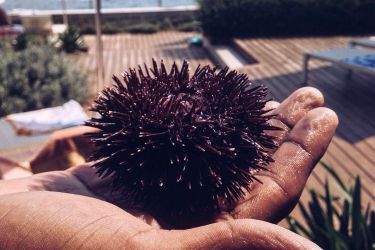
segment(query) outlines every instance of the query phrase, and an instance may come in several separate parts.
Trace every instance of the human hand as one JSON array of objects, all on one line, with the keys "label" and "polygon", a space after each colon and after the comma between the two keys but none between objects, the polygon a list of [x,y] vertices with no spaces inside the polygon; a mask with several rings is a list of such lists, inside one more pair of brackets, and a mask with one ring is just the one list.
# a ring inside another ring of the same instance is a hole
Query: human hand
[{"label": "human hand", "polygon": [[[111,236],[116,244],[125,244],[123,240],[128,239],[129,246],[140,247],[155,241],[155,246],[173,248],[185,247],[210,249],[215,248],[235,248],[252,247],[259,250],[266,246],[270,248],[290,248],[313,247],[314,245],[305,239],[277,226],[259,220],[277,222],[290,212],[298,200],[307,179],[313,167],[324,153],[334,133],[337,123],[337,118],[333,111],[325,108],[319,108],[323,103],[323,98],[319,91],[311,88],[304,88],[295,92],[281,104],[269,103],[275,110],[271,112],[279,115],[280,121],[272,121],[285,129],[277,134],[280,139],[280,146],[273,156],[275,162],[269,165],[270,172],[258,173],[257,178],[261,180],[262,184],[255,182],[251,184],[252,191],[245,196],[232,210],[214,217],[194,218],[155,218],[142,211],[132,211],[128,210],[127,202],[109,190],[109,179],[103,180],[97,177],[93,169],[86,166],[82,166],[64,171],[49,172],[21,180],[13,180],[0,183],[0,193],[19,192],[34,190],[70,193],[79,195],[70,195],[58,193],[36,192],[0,196],[0,204],[6,204],[0,206],[0,214],[18,204],[19,214],[24,215],[13,219],[12,213],[5,215],[2,221],[8,221],[14,219],[14,223],[25,223],[30,213],[30,206],[25,200],[35,203],[39,214],[51,214],[54,225],[70,232],[76,231],[78,235],[72,238],[72,242],[81,242],[82,238],[79,224],[74,228],[75,223],[89,223],[88,228],[98,227],[96,233]],[[181,231],[167,231],[160,228],[171,228],[172,223],[181,227],[191,227],[195,225],[203,225],[213,222],[219,222],[213,224]],[[51,230],[55,240],[59,235],[58,229],[51,228],[46,221],[40,225],[40,232]],[[65,216],[80,218],[72,224],[61,225],[55,221]],[[97,237],[88,236],[84,246],[102,243],[108,242],[108,240],[97,242]],[[113,219],[119,227],[117,233],[107,229],[112,223]],[[27,223],[30,232],[34,231],[32,223]],[[49,207],[54,207],[61,212],[48,211]],[[75,209],[66,208],[68,200]],[[121,210],[107,203],[111,203],[128,211]],[[97,199],[91,199],[81,196],[89,196]],[[107,218],[107,213],[115,215]],[[89,212],[94,207],[95,212]],[[132,234],[138,236],[129,238]],[[98,226],[97,219],[102,226]]]}]

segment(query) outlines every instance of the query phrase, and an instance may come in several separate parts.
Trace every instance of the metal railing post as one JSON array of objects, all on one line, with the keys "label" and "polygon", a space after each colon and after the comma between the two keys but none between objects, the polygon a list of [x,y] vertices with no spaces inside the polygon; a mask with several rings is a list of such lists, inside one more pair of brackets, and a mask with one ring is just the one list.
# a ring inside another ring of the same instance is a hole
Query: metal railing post
[{"label": "metal railing post", "polygon": [[68,20],[67,11],[66,4],[65,0],[61,0],[61,4],[63,13],[62,17],[63,15],[63,20],[64,26],[65,24],[68,29]]},{"label": "metal railing post", "polygon": [[310,56],[311,55],[305,54],[303,60],[303,81],[302,85],[305,86],[309,85],[308,84],[309,64],[308,66],[309,62]]},{"label": "metal railing post", "polygon": [[95,24],[96,30],[96,49],[97,69],[97,92],[98,92],[104,88],[104,78],[103,51],[103,46],[101,34],[101,5],[101,0],[96,0]]}]

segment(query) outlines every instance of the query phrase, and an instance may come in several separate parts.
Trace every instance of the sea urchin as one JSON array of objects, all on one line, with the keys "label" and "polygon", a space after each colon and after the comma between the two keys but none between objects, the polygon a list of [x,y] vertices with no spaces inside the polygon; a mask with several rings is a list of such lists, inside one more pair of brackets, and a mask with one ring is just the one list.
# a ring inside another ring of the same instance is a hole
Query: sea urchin
[{"label": "sea urchin", "polygon": [[99,129],[89,135],[97,147],[91,159],[96,161],[94,166],[101,177],[113,176],[113,190],[118,190],[131,197],[137,203],[148,209],[170,213],[193,213],[216,212],[222,210],[224,205],[232,205],[243,196],[251,181],[255,180],[254,171],[263,170],[272,159],[269,150],[275,148],[274,138],[264,131],[279,129],[266,122],[274,116],[266,115],[267,89],[262,86],[252,86],[246,75],[224,69],[218,70],[209,66],[198,67],[192,77],[189,77],[189,64],[185,61],[180,69],[174,63],[169,73],[162,61],[160,67],[153,61],[153,69],[131,69],[123,74],[123,82],[113,75],[115,85],[104,89],[96,100],[92,109],[100,114],[100,118],[93,118],[85,124]]}]

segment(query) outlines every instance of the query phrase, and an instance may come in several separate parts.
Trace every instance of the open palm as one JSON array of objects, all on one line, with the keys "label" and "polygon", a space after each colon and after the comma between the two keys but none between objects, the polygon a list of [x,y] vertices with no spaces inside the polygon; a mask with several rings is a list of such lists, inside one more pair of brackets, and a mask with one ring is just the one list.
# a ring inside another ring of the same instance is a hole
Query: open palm
[{"label": "open palm", "polygon": [[312,88],[302,88],[295,92],[282,103],[270,102],[267,108],[274,108],[272,112],[278,115],[279,120],[270,121],[281,127],[282,131],[274,132],[279,139],[280,146],[273,154],[274,162],[268,166],[270,170],[257,173],[257,178],[263,183],[251,182],[251,190],[232,210],[221,214],[200,218],[152,217],[152,211],[143,211],[131,210],[121,195],[111,192],[110,187],[110,179],[100,179],[89,163],[63,171],[55,171],[38,174],[28,178],[0,182],[0,248],[30,247],[35,248],[81,248],[174,249],[238,249],[247,248],[258,249],[313,248],[318,247],[307,240],[271,223],[277,222],[289,214],[297,202],[309,175],[315,165],[323,155],[335,131],[338,121],[334,112],[326,108],[322,108],[323,98],[320,92]]}]

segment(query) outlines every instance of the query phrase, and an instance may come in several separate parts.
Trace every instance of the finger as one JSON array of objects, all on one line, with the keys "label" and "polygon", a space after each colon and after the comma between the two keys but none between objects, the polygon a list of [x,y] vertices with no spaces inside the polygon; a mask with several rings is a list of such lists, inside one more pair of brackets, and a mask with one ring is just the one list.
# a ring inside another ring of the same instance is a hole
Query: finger
[{"label": "finger", "polygon": [[271,113],[274,109],[276,109],[280,104],[280,103],[276,101],[268,101],[265,106],[264,109],[265,110],[270,110]]},{"label": "finger", "polygon": [[241,220],[234,220],[212,224],[193,229],[178,231],[161,231],[164,240],[164,244],[160,243],[160,249],[168,248],[169,249],[272,249],[321,249],[312,242],[288,230],[276,225],[262,221],[256,220],[243,219]]},{"label": "finger", "polygon": [[[280,128],[280,130],[269,130],[265,131],[266,134],[270,136],[274,137],[274,143],[276,146],[280,145],[287,132],[289,131],[289,127],[282,122],[278,119],[273,118],[273,119],[268,120],[268,124],[272,126]],[[264,109],[270,111],[265,114],[266,115],[274,114],[273,113],[280,105],[280,103],[275,101],[271,101],[267,102]],[[266,150],[269,152],[272,153],[276,151],[277,147],[275,148]]]},{"label": "finger", "polygon": [[262,182],[262,184],[256,183],[251,184],[252,191],[246,195],[243,201],[238,204],[232,213],[235,218],[253,218],[276,222],[288,214],[295,205],[298,200],[309,175],[315,165],[323,155],[333,136],[338,123],[338,119],[336,115],[332,110],[325,108],[316,108],[310,112],[294,126],[288,135],[285,142],[281,146],[273,155],[274,163],[269,165],[270,172],[261,172],[257,176]]},{"label": "finger", "polygon": [[338,125],[338,117],[331,109],[321,107],[323,108],[317,108],[309,112],[306,117],[299,121],[287,136],[286,140],[274,157],[275,163],[271,167],[271,171],[275,173],[279,180],[283,180],[283,186],[287,187],[289,191],[293,188],[288,186],[294,185],[296,184],[303,187],[313,168],[321,158],[325,152],[333,136]]},{"label": "finger", "polygon": [[[314,88],[310,87],[305,87],[299,89],[294,92],[286,99],[280,104],[272,101],[267,103],[265,108],[271,110],[269,113],[277,116],[277,119],[272,119],[268,122],[273,126],[281,128],[281,130],[266,131],[267,134],[272,136],[276,138],[274,142],[278,147],[284,141],[285,137],[290,130],[301,118],[305,116],[307,112],[314,108],[322,106],[324,102],[323,96],[320,91]],[[270,151],[274,152],[275,150]]]},{"label": "finger", "polygon": [[[280,130],[270,130],[264,131],[266,134],[273,137],[273,142],[276,146],[275,148],[271,149],[266,149],[268,153],[273,154],[281,144],[284,141],[285,137],[290,130],[290,128],[284,123],[279,119],[275,118],[268,120],[267,123],[275,127],[280,128]],[[267,110],[271,110],[265,115],[270,114],[270,115],[275,114],[275,110],[280,106],[280,103],[273,101],[269,101],[268,103],[267,101],[265,108]]]},{"label": "finger", "polygon": [[306,113],[315,108],[320,107],[324,104],[324,98],[321,92],[315,88],[309,87],[305,87],[299,89],[294,92],[277,107],[272,113],[277,115],[279,120],[283,122],[286,125],[292,128],[300,119],[306,115]]}]

